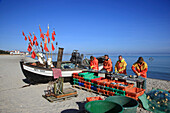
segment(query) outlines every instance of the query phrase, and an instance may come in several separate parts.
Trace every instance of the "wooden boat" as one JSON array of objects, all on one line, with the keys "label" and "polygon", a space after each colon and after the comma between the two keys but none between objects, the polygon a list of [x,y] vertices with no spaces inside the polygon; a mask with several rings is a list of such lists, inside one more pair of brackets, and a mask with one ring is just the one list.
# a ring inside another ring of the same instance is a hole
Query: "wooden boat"
[{"label": "wooden boat", "polygon": [[[54,81],[53,73],[52,68],[48,68],[41,65],[40,64],[39,62],[31,62],[27,63],[23,61],[20,61],[20,65],[23,73],[24,73],[24,75],[28,81],[32,84],[42,83],[46,83],[50,81]],[[64,76],[64,82],[70,82],[74,81],[71,79],[73,79],[72,75],[73,73],[77,73],[81,72],[86,69],[87,71],[87,65],[82,65],[81,67],[77,68],[62,68],[62,66],[61,66],[62,76],[63,78]],[[101,57],[96,58],[98,59],[99,63],[99,70],[103,68],[103,58]],[[73,63],[69,61],[65,61],[60,64],[62,65],[63,64],[73,64]],[[56,68],[57,63],[58,62],[53,62],[53,64]]]},{"label": "wooden boat", "polygon": [[[47,68],[42,66],[34,65],[32,64],[38,64],[38,62],[34,63],[35,62],[24,63],[24,61],[20,61],[20,64],[22,71],[24,74],[27,80],[32,84],[42,83],[46,83],[50,81],[53,81],[54,80],[52,68]],[[74,69],[64,69],[60,70],[62,71],[62,77],[64,77],[64,80],[65,82],[70,81],[68,82],[72,81],[72,73],[77,73],[82,72],[83,68],[76,68]],[[68,62],[61,62],[64,63],[70,63]]]}]

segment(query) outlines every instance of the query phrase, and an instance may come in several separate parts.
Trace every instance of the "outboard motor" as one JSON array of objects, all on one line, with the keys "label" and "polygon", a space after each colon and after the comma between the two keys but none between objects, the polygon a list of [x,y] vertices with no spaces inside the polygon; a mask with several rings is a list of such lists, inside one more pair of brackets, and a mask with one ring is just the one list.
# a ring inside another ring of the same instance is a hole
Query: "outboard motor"
[{"label": "outboard motor", "polygon": [[73,50],[72,55],[70,60],[74,65],[75,63],[75,66],[81,65],[82,61],[82,59],[79,52],[77,51],[79,50]]}]

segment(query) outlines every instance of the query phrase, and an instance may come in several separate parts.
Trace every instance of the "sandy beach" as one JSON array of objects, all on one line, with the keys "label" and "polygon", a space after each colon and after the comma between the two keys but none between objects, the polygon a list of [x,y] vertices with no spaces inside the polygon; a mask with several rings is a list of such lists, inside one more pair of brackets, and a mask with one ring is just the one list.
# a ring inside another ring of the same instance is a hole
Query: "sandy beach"
[{"label": "sandy beach", "polygon": [[[23,112],[24,113],[49,113],[47,112],[54,113],[74,113],[81,112],[84,110],[85,98],[88,97],[92,96],[96,96],[98,94],[88,92],[84,90],[80,90],[75,88],[78,92],[78,96],[66,101],[50,103],[45,99],[42,96],[47,88],[48,84],[30,85],[32,86],[22,88],[22,86],[27,85],[29,85],[22,80],[26,79],[21,70],[19,62],[22,58],[26,61],[33,61],[33,59],[24,56],[14,55],[16,56],[4,55],[0,55],[0,113],[19,113]],[[170,90],[170,81],[161,80],[155,79],[149,79],[148,77],[147,82],[147,89],[148,91],[152,89],[153,88],[158,88],[166,90]],[[141,108],[138,108],[137,112],[139,113],[143,112],[144,113],[151,113]],[[64,83],[64,87],[71,87],[70,83]],[[106,97],[102,96],[100,97],[104,98]]]}]

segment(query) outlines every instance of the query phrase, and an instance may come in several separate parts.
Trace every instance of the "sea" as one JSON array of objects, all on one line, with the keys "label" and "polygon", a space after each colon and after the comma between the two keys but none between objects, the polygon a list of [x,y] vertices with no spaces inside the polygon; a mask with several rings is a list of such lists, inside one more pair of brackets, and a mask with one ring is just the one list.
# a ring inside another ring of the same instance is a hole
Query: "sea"
[{"label": "sea", "polygon": [[[121,55],[122,55],[125,60],[127,63],[127,74],[130,75],[134,75],[133,71],[131,69],[132,65],[137,61],[140,56],[144,58],[144,60],[148,65],[148,69],[147,76],[148,78],[159,79],[166,80],[170,81],[170,54],[129,54],[125,53],[127,54],[108,54],[110,59],[112,60],[113,65],[113,69],[114,71],[114,66],[118,59],[118,56]],[[90,57],[91,56],[98,57],[106,55],[104,54],[84,54],[84,59],[85,57],[89,59]],[[64,53],[62,61],[63,60],[64,61],[69,61],[71,57],[71,55],[65,54]],[[57,55],[53,54],[52,57],[53,61],[56,61],[57,59]]]}]

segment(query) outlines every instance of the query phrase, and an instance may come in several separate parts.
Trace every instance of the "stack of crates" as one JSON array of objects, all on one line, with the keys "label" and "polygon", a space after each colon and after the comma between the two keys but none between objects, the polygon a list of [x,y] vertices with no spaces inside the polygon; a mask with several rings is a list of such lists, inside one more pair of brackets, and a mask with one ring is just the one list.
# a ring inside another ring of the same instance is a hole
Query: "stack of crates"
[{"label": "stack of crates", "polygon": [[79,73],[73,73],[73,83],[74,85],[78,85],[86,88],[91,89],[98,92],[98,93],[102,93],[109,96],[119,95],[120,96],[127,96],[135,99],[138,100],[138,97],[142,95],[143,95],[145,90],[140,88],[134,87],[134,84],[125,82],[117,81],[119,80],[114,80],[106,79],[102,77],[95,76],[94,73],[86,72],[83,72]]},{"label": "stack of crates", "polygon": [[94,73],[86,72],[83,72],[79,73],[73,73],[73,84],[76,85],[82,86],[89,89],[94,89],[91,83],[92,83],[91,80],[94,79],[101,78],[99,77],[94,75]]}]

